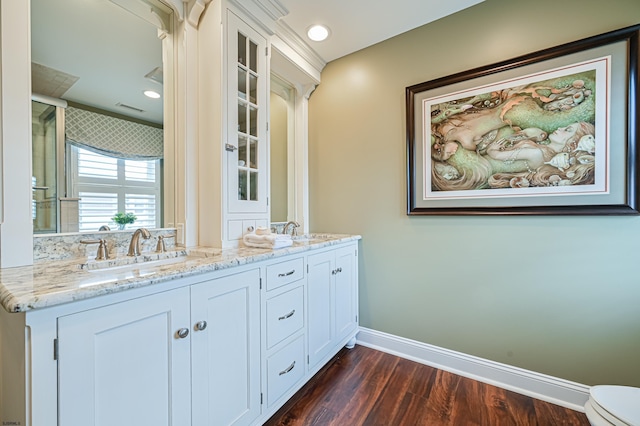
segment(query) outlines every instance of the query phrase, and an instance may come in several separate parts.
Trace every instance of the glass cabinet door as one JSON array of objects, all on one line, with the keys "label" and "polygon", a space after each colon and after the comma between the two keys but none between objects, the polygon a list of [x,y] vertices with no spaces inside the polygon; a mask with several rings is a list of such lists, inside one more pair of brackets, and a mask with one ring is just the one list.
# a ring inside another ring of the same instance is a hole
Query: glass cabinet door
[{"label": "glass cabinet door", "polygon": [[249,27],[230,11],[228,15],[229,25],[229,129],[227,150],[228,154],[229,212],[265,212],[267,205],[266,200],[267,196],[266,187],[268,169],[266,152],[267,94],[267,64],[266,39]]}]

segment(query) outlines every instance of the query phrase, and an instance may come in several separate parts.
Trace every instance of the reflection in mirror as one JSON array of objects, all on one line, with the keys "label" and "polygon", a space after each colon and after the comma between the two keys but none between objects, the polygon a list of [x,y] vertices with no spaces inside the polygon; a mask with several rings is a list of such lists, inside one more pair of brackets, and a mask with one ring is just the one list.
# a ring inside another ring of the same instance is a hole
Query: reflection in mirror
[{"label": "reflection in mirror", "polygon": [[290,187],[292,190],[294,175],[289,169],[292,158],[289,154],[289,145],[293,143],[293,108],[294,99],[291,87],[283,80],[272,74],[271,79],[270,110],[270,187],[271,223],[286,222],[291,219],[289,213],[289,202],[293,202],[289,195]]},{"label": "reflection in mirror", "polygon": [[[96,0],[79,2],[75,0],[31,0],[32,89],[38,102],[33,102],[33,174],[33,205],[34,233],[97,231],[103,224],[117,230],[118,226],[111,218],[118,212],[132,212],[138,219],[128,227],[162,227],[163,83],[163,47],[158,26],[165,27],[168,20],[159,20],[157,26],[125,9],[127,3],[120,0]],[[151,139],[160,139],[159,156],[137,148]],[[146,3],[170,16],[170,9],[155,0],[140,0]],[[161,95],[158,100],[142,95],[147,90],[152,90]],[[105,146],[101,140],[117,140],[120,145]],[[70,125],[73,121],[75,126],[72,137]],[[51,103],[46,99],[59,99]]]},{"label": "reflection in mirror", "polygon": [[58,228],[57,179],[57,163],[56,158],[57,136],[57,106],[45,103],[33,101],[32,106],[32,214],[34,233],[46,233],[57,232]]}]

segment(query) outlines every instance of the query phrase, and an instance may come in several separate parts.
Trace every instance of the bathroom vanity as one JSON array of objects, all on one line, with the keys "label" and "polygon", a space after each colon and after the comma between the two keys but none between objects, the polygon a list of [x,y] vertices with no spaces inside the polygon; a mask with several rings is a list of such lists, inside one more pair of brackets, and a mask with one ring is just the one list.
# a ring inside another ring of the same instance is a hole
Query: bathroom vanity
[{"label": "bathroom vanity", "polygon": [[[140,255],[141,263],[109,265],[105,268],[79,268],[79,261],[63,260],[58,256],[71,250],[65,236],[41,250],[32,250],[31,182],[28,144],[5,144],[1,152],[14,184],[0,195],[5,208],[0,241],[0,416],[1,425],[39,426],[138,425],[259,425],[269,418],[344,345],[353,340],[357,331],[358,235],[313,235],[297,239],[292,247],[276,250],[237,248],[244,234],[270,224],[268,142],[270,76],[273,72],[291,84],[291,105],[296,104],[288,126],[296,136],[290,186],[289,218],[302,223],[302,232],[308,232],[307,119],[309,97],[319,82],[324,62],[299,45],[277,21],[288,12],[276,2],[226,0],[185,3],[173,0],[168,11],[163,2],[144,0],[156,7],[164,61],[164,223],[175,232],[172,243],[184,246],[203,245],[155,262]],[[14,43],[28,40],[29,6],[20,2],[2,4],[3,34],[12,34],[11,55],[2,73],[15,78],[0,95],[5,104],[27,109],[29,46]],[[30,140],[29,120],[3,120],[4,131],[16,140]],[[93,235],[87,240],[104,239],[104,235]]]},{"label": "bathroom vanity", "polygon": [[252,249],[191,249],[182,259],[90,270],[78,268],[77,261],[43,262],[32,266],[0,270],[0,368],[2,375],[0,418],[1,424],[40,426],[133,425],[261,425],[348,342],[354,338],[357,331],[358,235],[314,235],[296,240],[291,247],[278,250]]}]

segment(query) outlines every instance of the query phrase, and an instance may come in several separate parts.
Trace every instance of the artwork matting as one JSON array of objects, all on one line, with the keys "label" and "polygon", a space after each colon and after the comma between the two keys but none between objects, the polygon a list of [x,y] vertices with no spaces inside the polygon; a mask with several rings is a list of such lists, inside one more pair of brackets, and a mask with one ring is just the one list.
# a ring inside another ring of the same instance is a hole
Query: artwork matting
[{"label": "artwork matting", "polygon": [[639,214],[637,157],[638,125],[638,55],[640,26],[634,26],[559,46],[498,63],[411,86],[406,88],[407,138],[408,215],[606,215]]}]

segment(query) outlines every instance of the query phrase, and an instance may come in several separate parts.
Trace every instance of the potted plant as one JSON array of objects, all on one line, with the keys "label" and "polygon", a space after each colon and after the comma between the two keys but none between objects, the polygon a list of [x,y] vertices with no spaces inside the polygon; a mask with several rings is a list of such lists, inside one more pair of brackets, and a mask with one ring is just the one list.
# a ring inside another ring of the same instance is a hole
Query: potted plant
[{"label": "potted plant", "polygon": [[118,228],[121,230],[125,229],[125,225],[134,223],[137,219],[137,217],[132,213],[125,213],[119,212],[113,216],[112,219],[117,225],[118,223]]}]

